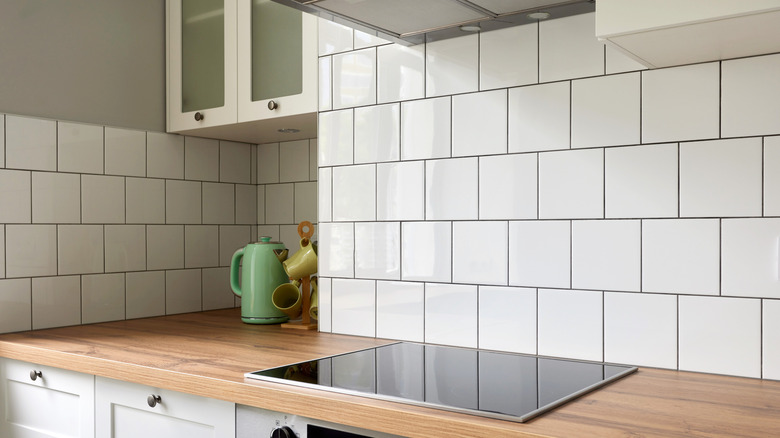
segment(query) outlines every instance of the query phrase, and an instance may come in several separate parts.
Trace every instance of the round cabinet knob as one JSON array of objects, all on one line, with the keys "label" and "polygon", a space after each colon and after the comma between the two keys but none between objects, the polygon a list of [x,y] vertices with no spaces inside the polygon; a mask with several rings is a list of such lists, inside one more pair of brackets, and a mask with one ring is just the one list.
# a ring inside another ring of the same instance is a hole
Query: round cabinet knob
[{"label": "round cabinet knob", "polygon": [[205,116],[204,114],[200,112],[196,112],[194,115],[194,119],[197,121],[201,121],[204,120]]},{"label": "round cabinet knob", "polygon": [[278,108],[278,104],[273,100],[270,100],[268,103],[268,109],[270,110],[274,110]]},{"label": "round cabinet knob", "polygon": [[296,434],[290,427],[286,426],[275,428],[271,434],[271,438],[296,438]]},{"label": "round cabinet knob", "polygon": [[159,395],[151,394],[147,397],[147,403],[150,407],[154,408],[158,403],[161,403],[161,398]]},{"label": "round cabinet knob", "polygon": [[31,370],[29,374],[31,380],[36,381],[39,377],[42,378],[42,372],[37,370]]}]

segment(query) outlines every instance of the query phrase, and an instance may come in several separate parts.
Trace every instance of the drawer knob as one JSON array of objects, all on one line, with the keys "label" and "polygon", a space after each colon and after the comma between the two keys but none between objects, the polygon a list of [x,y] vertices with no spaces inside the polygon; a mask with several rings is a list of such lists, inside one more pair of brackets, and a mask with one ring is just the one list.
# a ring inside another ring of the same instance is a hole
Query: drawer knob
[{"label": "drawer knob", "polygon": [[278,104],[273,100],[270,100],[268,103],[268,109],[270,110],[274,110],[278,108]]},{"label": "drawer knob", "polygon": [[37,370],[31,370],[29,374],[30,378],[32,381],[36,381],[38,378],[42,378],[42,372]]},{"label": "drawer knob", "polygon": [[196,112],[194,115],[195,122],[196,121],[200,121],[204,120],[205,116],[204,114],[200,112]]},{"label": "drawer knob", "polygon": [[147,403],[150,407],[154,408],[158,403],[161,403],[161,398],[159,395],[151,394],[147,397]]}]

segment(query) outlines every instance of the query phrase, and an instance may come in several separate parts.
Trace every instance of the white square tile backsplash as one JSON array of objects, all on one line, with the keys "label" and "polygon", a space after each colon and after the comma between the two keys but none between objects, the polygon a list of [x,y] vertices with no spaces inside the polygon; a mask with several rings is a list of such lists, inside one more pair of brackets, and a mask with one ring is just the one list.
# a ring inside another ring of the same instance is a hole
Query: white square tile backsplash
[{"label": "white square tile backsplash", "polygon": [[603,76],[572,81],[572,109],[571,109],[572,148],[634,144],[639,143],[640,135],[640,95],[637,91],[640,87],[640,73],[630,73],[630,74]]},{"label": "white square tile backsplash", "polygon": [[562,149],[568,149],[570,144],[570,126],[571,110],[570,92],[571,86],[569,82],[557,82],[509,89],[509,152],[525,152]]},{"label": "white square tile backsplash", "polygon": [[529,84],[538,83],[538,26],[517,26],[480,34],[480,55],[479,60],[480,90],[511,87]]},{"label": "white square tile backsplash", "polygon": [[391,102],[421,98],[425,97],[425,45],[419,45],[408,47],[392,44],[394,45],[384,45],[377,48],[377,95],[378,103]]},{"label": "white square tile backsplash", "polygon": [[452,100],[452,156],[468,156],[507,153],[507,90],[498,90],[454,96]]},{"label": "white square tile backsplash", "polygon": [[64,122],[58,122],[57,129],[57,143],[58,171],[100,174],[104,172],[104,130],[103,126],[90,125]]},{"label": "white square tile backsplash", "polygon": [[56,121],[7,115],[5,119],[5,166],[9,168],[50,171],[57,171],[57,146]]},{"label": "white square tile backsplash", "polygon": [[780,133],[780,119],[776,116],[780,110],[780,55],[770,55],[726,61],[722,62],[722,135],[729,137],[774,134]]},{"label": "white square tile backsplash", "polygon": [[477,286],[467,285],[427,283],[425,287],[425,342],[430,343],[476,348],[478,340],[478,309],[478,299]]},{"label": "white square tile backsplash", "polygon": [[479,79],[478,67],[479,59],[479,48],[478,35],[468,35],[455,38],[436,41],[426,44],[425,51],[426,67],[425,71],[426,97],[431,97],[461,93],[477,91]]},{"label": "white square tile backsplash", "polygon": [[0,205],[4,206],[0,212],[0,223],[29,223],[31,216],[31,172],[26,171],[6,170],[0,170]]},{"label": "white square tile backsplash", "polygon": [[604,149],[585,149],[575,151],[539,153],[539,219],[584,218],[604,218]]}]

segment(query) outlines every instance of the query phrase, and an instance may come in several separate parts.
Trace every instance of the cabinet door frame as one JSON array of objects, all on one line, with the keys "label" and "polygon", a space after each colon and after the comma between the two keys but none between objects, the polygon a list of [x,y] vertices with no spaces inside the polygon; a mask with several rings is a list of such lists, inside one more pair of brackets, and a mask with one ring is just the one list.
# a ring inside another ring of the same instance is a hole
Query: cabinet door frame
[{"label": "cabinet door frame", "polygon": [[[252,48],[251,44],[252,36],[252,13],[251,6],[252,0],[238,0],[238,24],[237,28],[238,42],[238,123],[317,112],[318,86],[318,61],[317,48],[318,28],[317,17],[311,14],[300,12],[302,19],[302,92],[294,95],[282,96],[256,101],[252,101]],[[269,110],[268,105],[272,99],[279,105],[275,110]]]},{"label": "cabinet door frame", "polygon": [[167,24],[166,29],[166,43],[167,75],[166,79],[167,99],[167,131],[172,132],[237,123],[237,111],[236,98],[237,94],[236,63],[237,59],[236,42],[236,25],[237,19],[236,0],[224,0],[224,81],[224,106],[200,110],[204,117],[201,121],[195,121],[195,114],[199,111],[181,112],[182,94],[182,16],[181,12],[182,0],[166,0],[166,7]]}]

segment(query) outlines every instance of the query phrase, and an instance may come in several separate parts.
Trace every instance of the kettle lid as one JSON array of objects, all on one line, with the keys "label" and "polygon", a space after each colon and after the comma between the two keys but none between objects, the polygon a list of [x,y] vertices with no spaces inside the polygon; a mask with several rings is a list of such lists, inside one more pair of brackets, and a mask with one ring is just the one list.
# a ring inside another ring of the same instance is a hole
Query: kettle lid
[{"label": "kettle lid", "polygon": [[272,238],[268,236],[262,236],[261,238],[260,236],[260,241],[256,242],[251,242],[254,244],[281,244],[281,242],[275,242],[271,241]]}]

